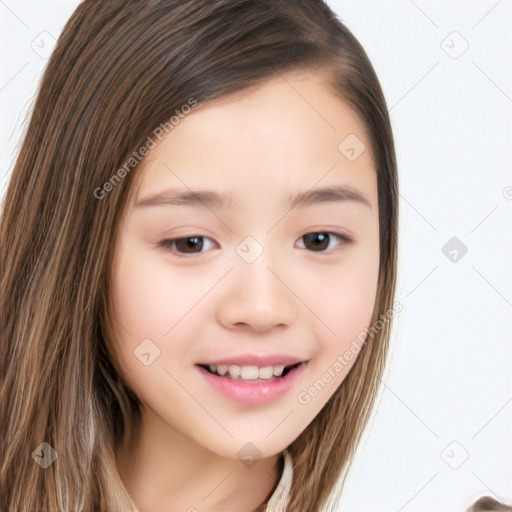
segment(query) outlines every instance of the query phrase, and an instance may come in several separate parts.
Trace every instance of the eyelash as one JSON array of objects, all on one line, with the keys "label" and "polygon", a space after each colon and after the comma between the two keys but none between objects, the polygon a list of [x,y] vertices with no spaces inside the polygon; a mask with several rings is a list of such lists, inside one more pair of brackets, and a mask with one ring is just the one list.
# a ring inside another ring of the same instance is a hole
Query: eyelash
[{"label": "eyelash", "polygon": [[[193,253],[178,252],[171,248],[175,246],[175,242],[183,240],[193,239],[194,238],[211,240],[209,237],[197,235],[190,235],[192,236],[183,237],[172,239],[165,239],[158,243],[158,247],[164,248],[166,250],[176,253],[183,257],[193,256],[196,255],[201,254],[206,251],[202,251]],[[334,236],[341,240],[340,246],[347,245],[353,243],[353,239],[345,234],[340,233],[336,232],[324,231],[318,231],[305,234],[299,239],[302,240],[305,236],[312,235],[319,235],[317,234],[325,235]],[[332,252],[332,248],[330,251],[325,250],[317,251],[309,251],[312,252],[325,253],[325,252],[329,253]]]}]

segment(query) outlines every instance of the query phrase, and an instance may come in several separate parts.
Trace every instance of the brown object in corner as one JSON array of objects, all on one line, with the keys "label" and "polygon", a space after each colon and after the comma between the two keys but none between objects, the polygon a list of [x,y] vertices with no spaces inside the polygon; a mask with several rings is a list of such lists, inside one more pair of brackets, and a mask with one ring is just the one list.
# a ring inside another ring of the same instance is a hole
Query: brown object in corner
[{"label": "brown object in corner", "polygon": [[512,512],[512,506],[507,505],[496,500],[489,496],[483,496],[473,503],[470,507],[467,512],[499,512]]}]

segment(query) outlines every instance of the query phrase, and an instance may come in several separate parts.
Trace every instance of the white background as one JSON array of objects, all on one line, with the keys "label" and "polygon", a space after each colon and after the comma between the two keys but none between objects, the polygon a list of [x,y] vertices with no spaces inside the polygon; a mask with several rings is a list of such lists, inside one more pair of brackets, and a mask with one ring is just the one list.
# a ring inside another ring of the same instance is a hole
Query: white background
[{"label": "white background", "polygon": [[[342,500],[339,512],[449,512],[466,510],[473,500],[484,494],[512,503],[512,136],[512,0],[431,1],[421,0],[328,0],[329,4],[363,44],[381,80],[392,119],[398,156],[400,183],[400,247],[398,299],[404,305],[393,335],[393,351],[378,410],[357,457]],[[3,198],[20,136],[52,43],[79,2],[72,0],[0,0],[0,134],[1,164],[0,193]],[[441,249],[455,236],[457,246]],[[467,253],[461,257],[460,244],[467,246]]]}]

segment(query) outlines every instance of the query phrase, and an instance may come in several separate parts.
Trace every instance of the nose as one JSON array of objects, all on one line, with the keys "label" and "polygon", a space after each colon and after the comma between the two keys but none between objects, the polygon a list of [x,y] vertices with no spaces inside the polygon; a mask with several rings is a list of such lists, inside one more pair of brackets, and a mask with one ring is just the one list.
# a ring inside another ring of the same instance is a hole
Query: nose
[{"label": "nose", "polygon": [[285,265],[276,266],[276,262],[266,257],[264,252],[262,256],[252,263],[247,263],[241,260],[236,261],[234,270],[229,273],[217,303],[217,319],[225,328],[245,328],[257,331],[265,331],[278,326],[282,327],[291,325],[298,319],[298,298],[292,293],[293,288],[282,269]]}]

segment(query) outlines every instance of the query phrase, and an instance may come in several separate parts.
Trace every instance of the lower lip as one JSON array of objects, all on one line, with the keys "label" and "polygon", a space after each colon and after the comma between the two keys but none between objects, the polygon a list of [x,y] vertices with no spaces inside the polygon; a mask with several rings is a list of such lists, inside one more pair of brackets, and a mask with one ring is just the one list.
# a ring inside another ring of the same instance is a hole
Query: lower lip
[{"label": "lower lip", "polygon": [[307,363],[305,362],[287,373],[284,377],[279,378],[266,382],[256,382],[236,380],[212,374],[207,370],[197,365],[195,366],[213,388],[225,396],[240,403],[251,405],[262,404],[270,402],[286,394],[294,385],[304,372]]}]

